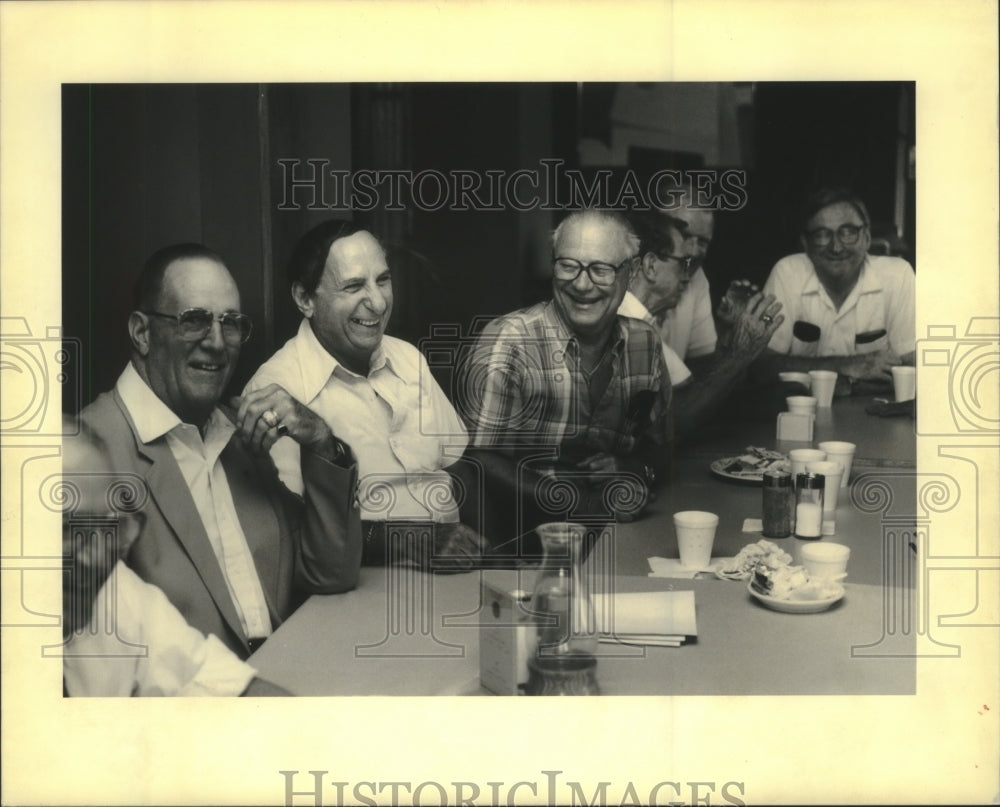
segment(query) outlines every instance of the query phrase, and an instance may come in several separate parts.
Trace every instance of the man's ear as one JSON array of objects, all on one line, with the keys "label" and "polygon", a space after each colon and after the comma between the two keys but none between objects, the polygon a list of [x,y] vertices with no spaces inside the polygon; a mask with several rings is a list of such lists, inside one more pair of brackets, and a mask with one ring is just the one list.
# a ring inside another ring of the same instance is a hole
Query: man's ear
[{"label": "man's ear", "polygon": [[129,317],[128,324],[129,335],[134,349],[143,357],[148,355],[150,348],[150,321],[148,316],[138,311],[132,311]]},{"label": "man's ear", "polygon": [[299,311],[307,318],[312,318],[314,311],[314,305],[313,296],[307,292],[301,282],[297,281],[292,284],[291,295]]},{"label": "man's ear", "polygon": [[657,258],[653,252],[646,252],[642,257],[639,268],[647,282],[652,283],[657,279],[658,271],[656,264]]}]

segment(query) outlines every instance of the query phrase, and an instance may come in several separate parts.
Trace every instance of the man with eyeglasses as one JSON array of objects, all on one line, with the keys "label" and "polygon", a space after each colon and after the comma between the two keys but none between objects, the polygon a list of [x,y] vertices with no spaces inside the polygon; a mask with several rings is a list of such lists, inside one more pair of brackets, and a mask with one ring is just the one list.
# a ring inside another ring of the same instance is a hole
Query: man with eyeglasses
[{"label": "man with eyeglasses", "polygon": [[[129,553],[127,564],[144,580],[160,588],[193,628],[216,636],[240,658],[247,658],[309,593],[338,593],[356,586],[361,556],[360,524],[354,498],[358,469],[349,448],[334,437],[322,419],[277,386],[246,395],[227,406],[220,402],[251,328],[249,318],[240,312],[240,294],[221,257],[200,244],[179,244],[159,250],[146,261],[136,287],[136,307],[128,321],[132,358],[111,392],[104,393],[81,413],[81,422],[106,444],[114,469],[144,478],[148,492],[144,530]],[[280,483],[267,451],[283,433],[302,446],[301,463],[306,495],[298,498]]]},{"label": "man with eyeglasses", "polygon": [[[668,461],[670,386],[657,333],[646,323],[617,315],[638,253],[638,239],[628,221],[620,213],[589,210],[570,214],[553,232],[553,299],[493,320],[484,330],[464,373],[466,397],[459,405],[470,426],[470,456],[481,461],[486,475],[486,494],[498,514],[507,516],[507,523],[493,532],[522,533],[542,520],[561,520],[575,512],[605,513],[609,518],[631,519],[645,506]],[[572,488],[574,502],[560,501],[550,483],[560,481]]]},{"label": "man with eyeglasses", "polygon": [[818,191],[806,201],[802,239],[805,252],[785,257],[775,265],[763,289],[785,304],[786,320],[775,332],[764,358],[768,370],[830,369],[853,380],[886,380],[892,365],[915,363],[915,273],[909,263],[898,257],[868,255],[871,239],[869,214],[862,200],[846,189],[832,188]]},{"label": "man with eyeglasses", "polygon": [[[782,306],[772,297],[755,292],[741,307],[732,311],[727,328],[710,353],[698,360],[693,372],[675,352],[665,334],[661,331],[662,347],[674,394],[674,426],[678,441],[692,436],[697,427],[709,421],[718,407],[744,376],[746,370],[765,348],[772,335],[784,320],[780,312]],[[675,309],[685,294],[692,276],[698,267],[698,257],[689,247],[691,240],[684,221],[659,212],[642,220],[640,257],[627,294],[618,310],[620,314],[644,320],[655,327],[664,314]]]}]

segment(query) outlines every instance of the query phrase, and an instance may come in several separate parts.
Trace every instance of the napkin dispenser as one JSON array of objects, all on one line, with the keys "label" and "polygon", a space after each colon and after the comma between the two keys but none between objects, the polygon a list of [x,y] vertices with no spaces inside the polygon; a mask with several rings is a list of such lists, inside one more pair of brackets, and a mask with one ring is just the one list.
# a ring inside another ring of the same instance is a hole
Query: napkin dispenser
[{"label": "napkin dispenser", "polygon": [[815,415],[786,412],[780,412],[777,417],[777,440],[782,441],[791,441],[812,442],[814,429]]},{"label": "napkin dispenser", "polygon": [[482,608],[479,632],[479,652],[480,682],[483,687],[496,694],[503,695],[520,695],[528,680],[528,647],[533,627],[531,612],[529,608],[531,596],[530,592],[485,579],[481,583]]}]

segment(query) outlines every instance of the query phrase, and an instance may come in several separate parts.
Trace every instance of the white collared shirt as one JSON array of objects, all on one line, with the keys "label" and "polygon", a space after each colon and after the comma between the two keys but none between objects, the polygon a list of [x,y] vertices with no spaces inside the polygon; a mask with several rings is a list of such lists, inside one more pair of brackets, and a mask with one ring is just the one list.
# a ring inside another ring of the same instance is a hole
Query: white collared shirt
[{"label": "white collared shirt", "polygon": [[709,355],[715,351],[718,339],[712,312],[709,282],[703,269],[699,268],[692,276],[677,305],[666,312],[659,327],[662,340],[671,347],[679,357],[686,359]]},{"label": "white collared shirt", "polygon": [[[784,321],[772,337],[768,347],[778,353],[796,356],[847,356],[890,348],[901,357],[915,350],[915,274],[908,262],[896,257],[867,255],[857,282],[838,311],[816,274],[813,264],[805,252],[785,257],[776,264],[762,290],[773,295],[783,304]],[[807,323],[819,327],[819,341],[803,341],[793,334],[795,322]],[[886,333],[880,338],[857,342],[858,335],[881,333]]]},{"label": "white collared shirt", "polygon": [[[661,332],[661,343],[665,362],[671,382],[671,386],[676,387],[691,377],[691,372],[683,361],[663,337]],[[655,328],[658,329],[658,324],[643,303],[630,291],[627,291],[617,313],[622,316],[643,320]]]},{"label": "white collared shirt", "polygon": [[206,424],[204,440],[196,426],[185,423],[154,393],[130,363],[117,381],[117,390],[135,425],[140,439],[145,445],[164,435],[190,491],[247,638],[269,637],[272,628],[266,600],[243,529],[240,524],[220,456],[235,431],[235,427],[218,409],[214,409]]},{"label": "white collared shirt", "polygon": [[144,581],[122,562],[118,562],[95,598],[91,620],[83,630],[73,635],[63,651],[65,684],[69,696],[127,697],[132,696],[236,696],[243,692],[255,675],[255,669],[242,661],[213,634],[205,635],[191,626],[158,587]]},{"label": "white collared shirt", "polygon": [[[336,436],[350,445],[357,459],[359,471],[359,498],[363,520],[403,519],[454,522],[459,519],[450,476],[444,469],[460,458],[468,443],[467,430],[430,371],[426,361],[414,345],[387,335],[373,356],[369,374],[363,377],[345,368],[318,342],[308,320],[303,318],[297,334],[258,370],[246,387],[245,393],[276,383],[323,418]],[[280,477],[291,491],[303,492],[298,443],[283,437],[270,450]]]}]

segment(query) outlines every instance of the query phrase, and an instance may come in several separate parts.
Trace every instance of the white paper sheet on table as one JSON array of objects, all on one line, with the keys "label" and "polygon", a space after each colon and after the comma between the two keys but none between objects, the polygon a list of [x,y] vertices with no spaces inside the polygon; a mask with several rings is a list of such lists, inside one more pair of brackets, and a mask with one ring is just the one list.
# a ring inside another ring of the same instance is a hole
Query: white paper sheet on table
[{"label": "white paper sheet on table", "polygon": [[683,642],[687,636],[697,636],[694,591],[668,591],[664,592],[623,593],[598,595],[593,598],[602,641],[618,641],[629,643],[676,646]]}]

